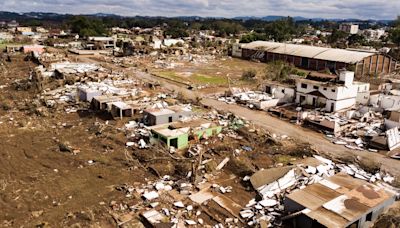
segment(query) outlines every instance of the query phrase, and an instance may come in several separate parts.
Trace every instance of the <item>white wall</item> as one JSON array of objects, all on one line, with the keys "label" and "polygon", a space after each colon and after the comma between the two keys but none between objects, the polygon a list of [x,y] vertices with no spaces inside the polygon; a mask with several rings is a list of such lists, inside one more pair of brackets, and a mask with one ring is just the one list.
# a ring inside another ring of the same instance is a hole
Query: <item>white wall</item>
[{"label": "white wall", "polygon": [[343,109],[345,109],[351,107],[356,104],[356,98],[351,98],[349,99],[336,101],[334,107],[334,111],[339,111]]},{"label": "white wall", "polygon": [[[358,86],[353,85],[348,87],[340,86],[330,86],[318,84],[316,83],[308,82],[305,80],[300,80],[296,83],[297,88],[297,92],[303,93],[306,94],[310,93],[314,91],[318,91],[331,100],[339,100],[358,97],[357,96],[357,94]],[[308,88],[302,88],[301,85],[306,83],[307,87]],[[314,86],[318,87],[318,89],[314,89]]]},{"label": "white wall", "polygon": [[357,95],[356,101],[358,104],[367,105],[369,104],[370,94],[370,92],[368,91],[366,92],[359,92]]},{"label": "white wall", "polygon": [[289,103],[294,101],[295,97],[295,89],[282,86],[278,85],[270,85],[271,89],[271,94],[273,98],[275,98],[279,99],[279,103]]},{"label": "white wall", "polygon": [[400,96],[388,95],[378,94],[370,97],[370,104],[386,110],[391,109],[400,109]]},{"label": "white wall", "polygon": [[[351,107],[356,104],[356,98],[351,98],[340,100],[329,100],[322,98],[317,98],[317,103],[325,103],[325,110],[329,112],[332,111],[338,111]],[[299,103],[300,101],[300,96],[304,96],[306,97],[305,102],[305,104],[309,105],[313,105],[313,98],[317,97],[315,96],[299,93],[297,93],[296,98],[296,103]],[[333,110],[331,110],[332,105],[333,103]]]},{"label": "white wall", "polygon": [[241,44],[233,44],[232,49],[232,56],[234,57],[241,58],[242,56],[242,51]]}]

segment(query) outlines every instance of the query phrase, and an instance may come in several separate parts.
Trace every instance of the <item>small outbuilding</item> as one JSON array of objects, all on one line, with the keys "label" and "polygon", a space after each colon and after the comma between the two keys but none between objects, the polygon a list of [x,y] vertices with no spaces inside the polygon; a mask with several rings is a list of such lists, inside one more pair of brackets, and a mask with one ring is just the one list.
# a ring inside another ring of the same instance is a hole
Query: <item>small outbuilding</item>
[{"label": "small outbuilding", "polygon": [[218,134],[222,131],[222,127],[215,124],[216,123],[209,122],[203,119],[199,119],[188,122],[175,122],[170,124],[166,124],[155,126],[150,128],[154,139],[158,140],[164,143],[168,148],[173,147],[177,149],[183,149],[188,147],[190,138],[191,139],[199,140],[203,138],[207,138]]},{"label": "small outbuilding", "polygon": [[186,117],[190,117],[192,115],[192,111],[188,108],[184,106],[173,106],[166,108],[148,109],[144,110],[144,113],[143,118],[144,122],[147,126],[151,126],[170,123],[178,121]]}]

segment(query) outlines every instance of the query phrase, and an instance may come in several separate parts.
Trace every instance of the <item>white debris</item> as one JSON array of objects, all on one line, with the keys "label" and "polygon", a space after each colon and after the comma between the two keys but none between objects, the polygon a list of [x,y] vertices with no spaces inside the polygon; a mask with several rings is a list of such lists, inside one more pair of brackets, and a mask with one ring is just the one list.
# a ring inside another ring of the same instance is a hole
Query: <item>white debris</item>
[{"label": "white debris", "polygon": [[250,210],[242,210],[240,213],[241,217],[244,218],[249,218],[254,216],[254,213]]},{"label": "white debris", "polygon": [[228,157],[226,157],[216,168],[217,171],[220,170],[229,162],[230,158]]},{"label": "white debris", "polygon": [[307,173],[312,174],[316,174],[317,170],[318,169],[312,166],[308,166],[305,170]]},{"label": "white debris", "polygon": [[173,204],[175,207],[181,208],[184,208],[185,207],[183,203],[180,201],[178,201]]},{"label": "white debris", "polygon": [[197,223],[195,221],[191,220],[185,220],[186,224],[189,225],[196,225]]},{"label": "white debris", "polygon": [[155,199],[159,197],[159,194],[155,191],[150,191],[152,192],[147,192],[143,194],[143,197],[147,200],[151,200]]},{"label": "white debris", "polygon": [[257,202],[264,207],[272,207],[278,204],[278,201],[271,199],[264,199],[264,200]]}]

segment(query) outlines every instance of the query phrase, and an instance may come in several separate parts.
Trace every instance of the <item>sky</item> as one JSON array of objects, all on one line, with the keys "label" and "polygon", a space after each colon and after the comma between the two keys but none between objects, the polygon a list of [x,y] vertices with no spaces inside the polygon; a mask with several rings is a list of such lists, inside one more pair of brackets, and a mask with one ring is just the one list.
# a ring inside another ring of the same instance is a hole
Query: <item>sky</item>
[{"label": "sky", "polygon": [[336,18],[343,19],[347,18],[370,19],[395,19],[400,12],[400,0],[1,0],[5,2],[0,3],[0,11],[25,12],[49,12],[75,14],[109,13],[127,16],[165,16],[169,17],[178,16],[202,16],[221,17],[250,16],[265,16],[269,15],[292,16],[301,16],[309,18]]}]

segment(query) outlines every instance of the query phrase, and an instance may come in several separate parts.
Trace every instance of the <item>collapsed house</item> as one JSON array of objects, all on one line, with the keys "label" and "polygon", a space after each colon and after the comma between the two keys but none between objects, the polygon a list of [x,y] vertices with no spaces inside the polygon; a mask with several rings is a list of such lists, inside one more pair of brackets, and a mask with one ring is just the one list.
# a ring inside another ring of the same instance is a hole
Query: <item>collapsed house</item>
[{"label": "collapsed house", "polygon": [[332,72],[345,68],[350,69],[355,69],[355,75],[362,76],[390,74],[397,68],[397,61],[389,56],[382,53],[340,49],[301,45],[262,41],[256,41],[248,44],[234,44],[233,49],[232,56],[247,59],[255,59],[262,62],[266,62],[282,60],[304,69],[318,71],[328,69]]},{"label": "collapsed house", "polygon": [[222,131],[222,127],[215,124],[215,123],[207,121],[203,119],[199,119],[186,122],[177,122],[160,125],[154,126],[150,128],[154,139],[158,140],[164,143],[168,148],[173,147],[176,149],[182,149],[187,148],[189,143],[189,139],[194,139],[199,140],[203,138],[207,138],[218,134]]},{"label": "collapsed house", "polygon": [[341,71],[339,77],[335,75],[330,75],[313,72],[308,75],[305,79],[297,79],[296,86],[296,103],[303,105],[310,105],[310,106],[323,108],[329,112],[334,112],[348,108],[349,108],[355,105],[357,100],[357,94],[360,92],[369,91],[369,83],[354,82],[354,72],[346,71]]},{"label": "collapsed house", "polygon": [[295,227],[301,227],[305,228],[310,227],[349,227],[366,227],[373,224],[372,222],[387,208],[394,203],[396,196],[392,192],[388,191],[385,187],[372,184],[360,179],[356,179],[344,173],[338,173],[319,182],[308,186],[302,189],[297,190],[286,196],[284,204],[287,211],[292,215]]}]

